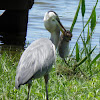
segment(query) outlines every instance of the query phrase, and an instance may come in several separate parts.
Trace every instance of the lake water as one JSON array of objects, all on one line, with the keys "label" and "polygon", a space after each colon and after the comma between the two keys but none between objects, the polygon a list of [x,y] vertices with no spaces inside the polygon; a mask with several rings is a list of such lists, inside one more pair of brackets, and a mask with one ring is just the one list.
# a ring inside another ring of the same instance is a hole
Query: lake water
[{"label": "lake water", "polygon": [[[50,36],[49,32],[45,29],[43,21],[43,19],[45,12],[46,12],[50,10],[52,10],[56,12],[59,16],[62,23],[68,31],[70,28],[75,14],[79,1],[80,0],[41,0],[41,3],[40,0],[35,0],[35,2],[32,8],[32,9],[29,10],[29,13],[28,26],[26,40],[25,42],[27,43],[31,43],[33,41],[42,37],[44,37],[49,38]],[[97,24],[93,35],[92,42],[92,46],[93,48],[96,44],[97,46],[95,53],[96,51],[96,53],[100,52],[100,0],[99,2],[96,9]],[[70,47],[72,51],[73,46],[74,46],[76,41],[78,37],[81,32],[83,26],[82,25],[82,21],[81,12],[80,12],[76,23],[73,31],[73,35],[72,39],[70,43]],[[90,16],[90,15],[92,11],[92,9],[96,2],[96,0],[86,0],[86,11],[84,19],[85,23],[86,22]],[[87,34],[87,29],[86,27],[85,33]],[[80,40],[80,47],[82,43]],[[1,14],[3,12],[1,11],[0,11]]]}]

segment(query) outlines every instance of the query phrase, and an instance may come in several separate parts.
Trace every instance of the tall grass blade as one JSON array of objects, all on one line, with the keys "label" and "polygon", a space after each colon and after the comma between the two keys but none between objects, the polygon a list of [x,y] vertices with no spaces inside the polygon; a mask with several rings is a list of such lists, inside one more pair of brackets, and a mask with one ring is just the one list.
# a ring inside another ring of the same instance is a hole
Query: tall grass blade
[{"label": "tall grass blade", "polygon": [[88,25],[91,19],[95,9],[98,3],[98,0],[97,0],[95,5],[92,11],[91,15],[88,20],[83,29],[81,32],[82,33],[87,25]]},{"label": "tall grass blade", "polygon": [[81,37],[84,47],[86,53],[88,56],[88,52],[85,41],[84,40],[82,37],[81,35]]},{"label": "tall grass blade", "polygon": [[[87,45],[83,39],[81,35],[81,37],[84,47],[83,51],[84,49],[85,51],[86,56],[87,54],[88,62],[88,66],[91,67],[90,65],[91,59],[91,55],[89,55],[88,50],[88,48],[85,46]],[[91,51],[91,48],[89,47],[89,51]],[[90,69],[91,69],[91,68],[90,67]]]},{"label": "tall grass blade", "polygon": [[89,27],[89,23],[88,25],[88,30],[86,43],[87,45],[90,41],[90,34]]},{"label": "tall grass blade", "polygon": [[91,31],[92,33],[96,25],[96,13],[94,8],[91,18]]},{"label": "tall grass blade", "polygon": [[[82,17],[83,29],[84,27],[84,21],[85,9],[85,0],[82,0],[81,9]],[[83,36],[85,42],[85,34],[83,30]]]},{"label": "tall grass blade", "polygon": [[76,60],[78,63],[79,59],[79,47],[77,42],[76,44]]},{"label": "tall grass blade", "polygon": [[82,16],[83,17],[84,17],[85,11],[85,0],[82,0],[81,10]]},{"label": "tall grass blade", "polygon": [[80,7],[82,0],[80,0],[77,10],[75,14],[74,19],[71,26],[70,31],[72,34],[73,29],[77,19],[80,8]]},{"label": "tall grass blade", "polygon": [[[78,41],[82,33],[86,27],[89,23],[91,19],[93,12],[93,11],[96,7],[98,3],[98,0],[97,0],[95,5],[92,11],[91,15],[85,25],[78,38],[76,42],[79,42]],[[75,44],[72,51],[70,56],[72,56],[73,53],[76,45],[76,43]]]},{"label": "tall grass blade", "polygon": [[74,70],[80,65],[86,61],[88,57],[89,56],[90,56],[96,47],[96,45],[88,54],[88,56],[85,56],[81,61],[74,65]]},{"label": "tall grass blade", "polygon": [[93,64],[94,64],[99,57],[100,59],[100,54],[98,54],[92,61],[90,65],[91,67],[92,65]]}]

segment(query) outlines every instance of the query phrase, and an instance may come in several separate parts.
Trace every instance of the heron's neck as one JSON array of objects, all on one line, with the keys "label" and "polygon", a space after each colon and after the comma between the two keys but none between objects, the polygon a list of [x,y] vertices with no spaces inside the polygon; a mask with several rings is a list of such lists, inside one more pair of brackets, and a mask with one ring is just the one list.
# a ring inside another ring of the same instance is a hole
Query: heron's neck
[{"label": "heron's neck", "polygon": [[55,46],[56,49],[58,45],[60,32],[58,33],[54,33],[56,32],[52,33],[51,34],[51,38],[50,39]]}]

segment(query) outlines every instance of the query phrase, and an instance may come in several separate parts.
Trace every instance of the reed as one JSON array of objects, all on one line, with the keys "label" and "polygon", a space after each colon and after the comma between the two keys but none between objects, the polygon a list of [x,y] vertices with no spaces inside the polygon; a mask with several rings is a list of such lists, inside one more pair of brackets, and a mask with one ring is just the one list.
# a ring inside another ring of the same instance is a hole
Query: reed
[{"label": "reed", "polygon": [[[81,69],[81,67],[80,67],[83,63],[87,63],[85,67],[89,73],[89,76],[92,76],[92,65],[97,61],[95,60],[99,60],[100,56],[100,53],[98,54],[93,58],[90,57],[92,56],[94,49],[95,51],[96,45],[95,47],[91,47],[92,35],[93,37],[95,27],[96,25],[96,13],[95,9],[98,3],[98,0],[96,2],[95,6],[94,6],[90,16],[85,25],[84,24],[84,23],[85,9],[86,11],[85,6],[85,0],[80,0],[79,3],[74,19],[71,26],[70,31],[73,32],[73,29],[76,22],[77,24],[77,19],[79,11],[80,9],[81,11],[82,17],[83,27],[82,31],[81,31],[79,36],[76,41],[75,46],[74,46],[72,51],[69,57],[71,58],[71,59],[68,60],[68,62],[73,69],[74,73],[77,73],[75,72],[77,68]],[[80,48],[78,41],[81,40],[83,44],[83,47]],[[74,59],[74,63],[76,64],[72,64],[72,60],[71,60],[72,58],[73,56],[71,55],[75,54],[75,57],[72,59]],[[85,27],[88,27],[88,32],[86,33],[83,31],[87,28]],[[87,37],[84,35],[87,34]],[[75,50],[75,53],[74,52]]]}]

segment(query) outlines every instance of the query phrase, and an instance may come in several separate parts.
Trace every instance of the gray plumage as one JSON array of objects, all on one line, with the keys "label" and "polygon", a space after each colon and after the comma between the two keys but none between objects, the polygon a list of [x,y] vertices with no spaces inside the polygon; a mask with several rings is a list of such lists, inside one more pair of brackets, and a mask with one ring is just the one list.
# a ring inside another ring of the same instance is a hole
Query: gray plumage
[{"label": "gray plumage", "polygon": [[35,78],[33,79],[38,78],[46,74],[47,72],[48,74],[48,72],[55,60],[55,47],[53,43],[52,44],[51,40],[44,38],[40,38],[42,39],[39,39],[35,41],[29,46],[28,47],[24,52],[21,57],[18,65],[17,70],[15,81],[15,86],[17,90],[19,86],[26,83],[30,80],[30,79]]}]

